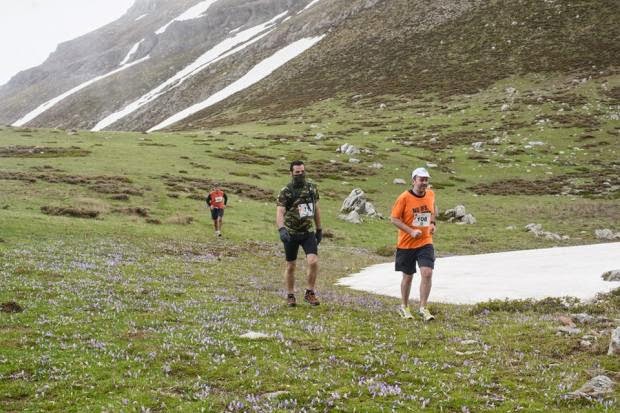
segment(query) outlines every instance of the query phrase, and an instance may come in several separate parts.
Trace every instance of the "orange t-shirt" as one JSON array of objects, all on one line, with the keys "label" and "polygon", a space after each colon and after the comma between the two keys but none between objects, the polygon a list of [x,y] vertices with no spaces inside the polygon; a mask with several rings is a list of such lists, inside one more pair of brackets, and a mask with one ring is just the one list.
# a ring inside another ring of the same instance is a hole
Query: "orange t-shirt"
[{"label": "orange t-shirt", "polygon": [[391,216],[400,220],[406,225],[412,228],[418,229],[422,231],[421,237],[414,238],[409,234],[399,229],[397,248],[404,249],[412,249],[421,247],[428,244],[432,244],[432,236],[430,232],[431,221],[434,220],[435,213],[434,209],[435,201],[435,195],[432,190],[426,189],[425,195],[420,197],[414,194],[410,191],[403,192],[397,199],[392,209]]}]

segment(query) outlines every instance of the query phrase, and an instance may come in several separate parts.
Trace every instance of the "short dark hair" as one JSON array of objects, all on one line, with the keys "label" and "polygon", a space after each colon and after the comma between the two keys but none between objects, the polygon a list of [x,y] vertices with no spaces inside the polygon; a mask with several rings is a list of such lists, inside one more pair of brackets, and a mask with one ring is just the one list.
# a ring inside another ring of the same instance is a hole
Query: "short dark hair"
[{"label": "short dark hair", "polygon": [[290,167],[289,169],[291,173],[293,171],[293,167],[296,166],[304,165],[304,162],[300,160],[295,160],[290,163]]}]

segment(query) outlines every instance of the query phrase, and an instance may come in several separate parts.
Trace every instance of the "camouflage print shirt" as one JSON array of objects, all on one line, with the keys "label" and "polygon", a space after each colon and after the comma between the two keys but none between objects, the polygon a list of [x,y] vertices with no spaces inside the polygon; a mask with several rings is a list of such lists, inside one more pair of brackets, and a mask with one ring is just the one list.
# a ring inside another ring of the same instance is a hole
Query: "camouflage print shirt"
[{"label": "camouflage print shirt", "polygon": [[291,234],[296,234],[313,231],[313,227],[316,205],[316,203],[319,199],[319,193],[315,184],[311,182],[306,181],[302,186],[295,186],[292,182],[280,190],[277,200],[277,205],[285,208],[284,223],[285,226]]}]

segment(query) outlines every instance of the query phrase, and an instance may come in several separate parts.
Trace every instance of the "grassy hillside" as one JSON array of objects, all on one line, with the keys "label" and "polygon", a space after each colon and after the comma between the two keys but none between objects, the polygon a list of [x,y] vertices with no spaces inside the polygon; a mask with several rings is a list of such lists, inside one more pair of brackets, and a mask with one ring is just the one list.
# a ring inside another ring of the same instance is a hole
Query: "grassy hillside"
[{"label": "grassy hillside", "polygon": [[[620,379],[618,356],[606,356],[610,333],[620,317],[619,290],[587,304],[568,299],[549,299],[538,302],[492,302],[475,306],[431,305],[438,318],[434,324],[404,324],[395,312],[397,300],[353,291],[333,285],[338,278],[372,264],[390,261],[397,231],[385,220],[369,220],[357,226],[336,219],[343,199],[354,188],[362,188],[384,217],[405,186],[392,184],[395,177],[407,180],[413,167],[429,164],[441,211],[463,203],[478,223],[467,227],[441,221],[434,243],[440,256],[599,242],[593,232],[608,227],[618,232],[618,138],[617,75],[592,79],[562,75],[505,78],[479,93],[446,99],[432,94],[411,98],[391,96],[330,99],[270,120],[189,132],[145,134],[2,128],[0,132],[0,323],[0,411],[423,411],[606,411],[617,407],[618,390],[602,399],[573,400],[562,397],[599,373]],[[282,287],[283,254],[275,230],[275,193],[288,181],[287,162],[298,157],[306,161],[308,173],[319,185],[324,226],[329,236],[321,245],[320,307],[285,308]],[[214,180],[230,192],[222,239],[215,238],[203,198]],[[581,311],[600,317],[576,335],[557,334],[558,316]],[[543,229],[570,237],[560,242],[538,238],[522,229],[529,223],[542,223]],[[362,148],[355,164],[335,149],[345,142]],[[263,332],[269,337],[254,341],[240,336],[249,331]]]}]

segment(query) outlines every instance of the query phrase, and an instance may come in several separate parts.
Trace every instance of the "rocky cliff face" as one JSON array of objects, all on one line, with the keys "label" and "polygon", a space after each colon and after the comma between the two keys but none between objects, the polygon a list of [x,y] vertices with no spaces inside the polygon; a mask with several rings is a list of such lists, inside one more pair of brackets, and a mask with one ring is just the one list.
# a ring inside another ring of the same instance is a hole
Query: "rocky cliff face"
[{"label": "rocky cliff face", "polygon": [[[618,65],[620,31],[612,13],[614,0],[571,2],[516,0],[500,3],[477,0],[347,0],[174,0],[137,0],[122,18],[98,30],[60,45],[41,66],[20,73],[0,89],[0,122],[19,125],[89,129],[148,130],[180,112],[209,99],[213,103],[173,123],[175,128],[202,127],[221,120],[221,112],[257,115],[257,107],[266,112],[280,112],[335,95],[437,93],[443,95],[474,92],[510,75],[550,71],[557,72],[616,73]],[[284,55],[305,39],[321,39],[294,57]],[[273,65],[265,72],[265,62]]]}]

